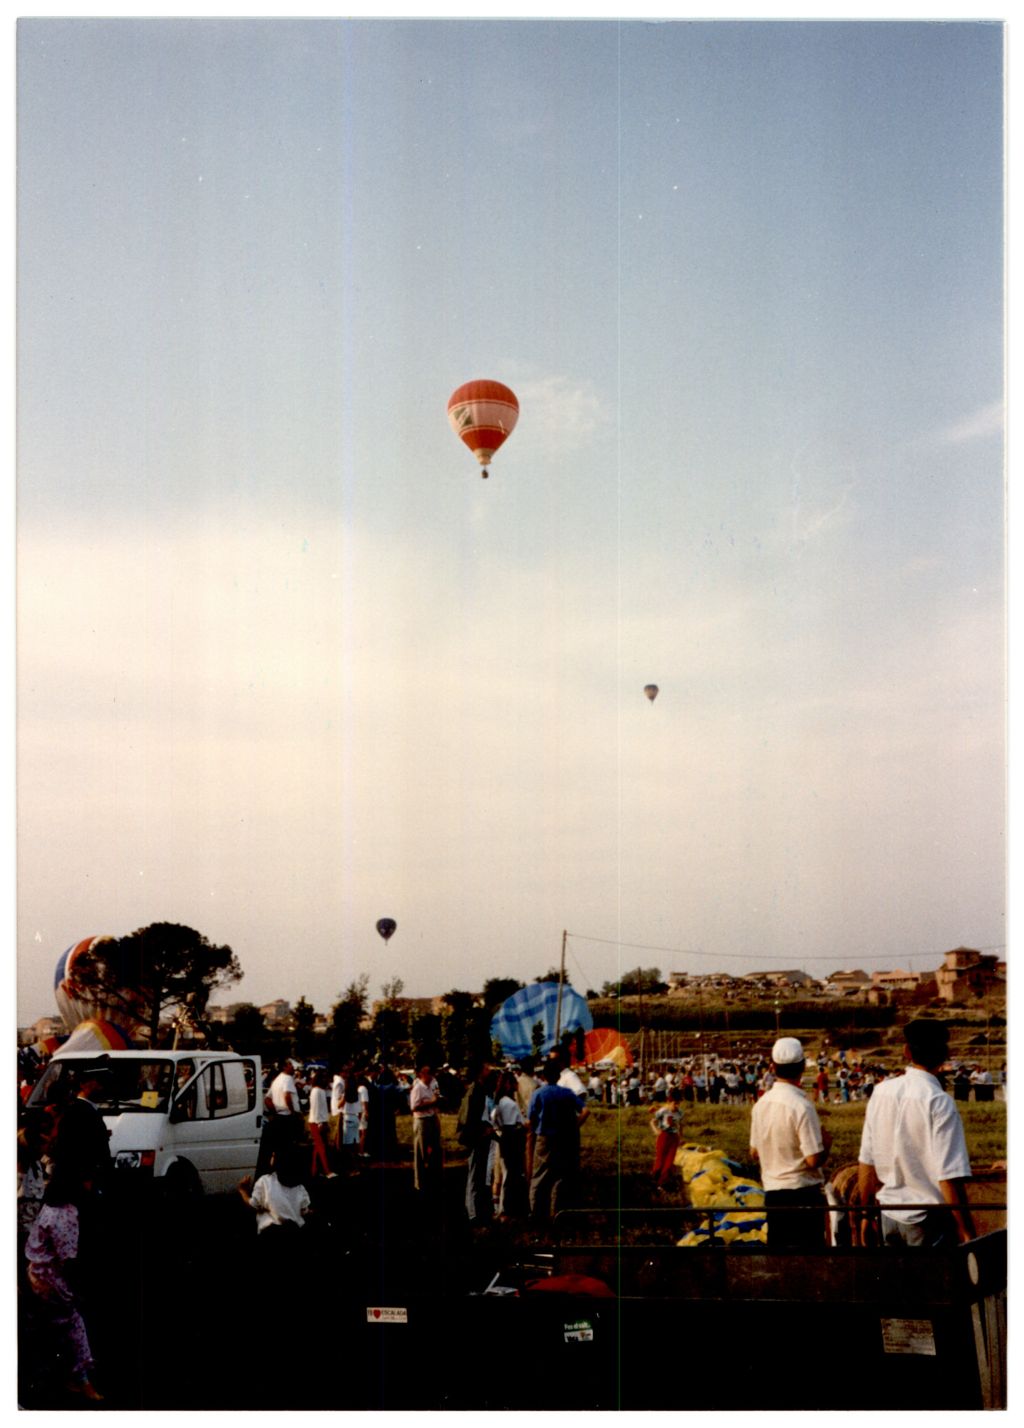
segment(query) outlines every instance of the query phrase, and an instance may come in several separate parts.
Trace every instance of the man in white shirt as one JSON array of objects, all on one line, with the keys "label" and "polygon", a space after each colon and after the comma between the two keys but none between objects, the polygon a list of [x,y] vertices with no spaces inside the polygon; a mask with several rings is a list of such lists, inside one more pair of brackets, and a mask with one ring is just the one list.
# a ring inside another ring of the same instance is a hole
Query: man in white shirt
[{"label": "man in white shirt", "polygon": [[440,1099],[438,1084],[430,1067],[425,1065],[419,1068],[409,1096],[410,1109],[413,1120],[413,1149],[414,1189],[425,1192],[440,1189],[442,1174],[442,1151],[441,1128],[438,1114]]},{"label": "man in white shirt", "polygon": [[992,1074],[987,1068],[983,1068],[979,1065],[975,1067],[971,1074],[970,1080],[973,1087],[975,1102],[988,1102],[994,1100],[994,1084]]},{"label": "man in white shirt", "polygon": [[294,1064],[289,1058],[282,1063],[281,1070],[271,1083],[266,1096],[267,1108],[257,1166],[257,1175],[265,1173],[270,1166],[272,1158],[294,1145],[301,1137],[303,1122],[296,1084],[293,1076]]},{"label": "man in white shirt", "polygon": [[560,1072],[558,1084],[571,1090],[581,1103],[585,1103],[587,1096],[586,1088],[582,1080],[577,1073],[568,1066],[564,1066]]},{"label": "man in white shirt", "polygon": [[[889,1078],[877,1085],[867,1105],[859,1156],[858,1190],[861,1203],[868,1204],[874,1196],[881,1208],[882,1235],[887,1246],[945,1248],[974,1237],[975,1231],[964,1185],[971,1172],[963,1126],[955,1101],[942,1088],[937,1074],[948,1057],[948,1031],[943,1023],[918,1018],[904,1028],[904,1053],[908,1066],[903,1076]],[[904,1204],[926,1208],[901,1209]]]},{"label": "man in white shirt", "polygon": [[568,1089],[576,1096],[581,1109],[587,1105],[587,1092],[583,1082],[576,1072],[572,1070],[569,1064],[567,1051],[561,1046],[556,1046],[548,1054],[548,1060],[555,1062],[560,1069],[558,1080],[558,1084]]},{"label": "man in white shirt", "polygon": [[[759,1162],[768,1216],[768,1243],[771,1248],[818,1248],[825,1244],[826,1208],[821,1167],[827,1158],[831,1137],[822,1129],[816,1109],[799,1085],[806,1064],[801,1041],[790,1036],[776,1040],[771,1054],[776,1080],[752,1106],[750,1144],[753,1157]],[[772,1215],[771,1208],[785,1208],[785,1215]]]},{"label": "man in white shirt", "polygon": [[283,1063],[280,1071],[271,1083],[269,1091],[275,1114],[279,1116],[301,1115],[297,1089],[294,1077],[294,1063],[287,1058]]}]

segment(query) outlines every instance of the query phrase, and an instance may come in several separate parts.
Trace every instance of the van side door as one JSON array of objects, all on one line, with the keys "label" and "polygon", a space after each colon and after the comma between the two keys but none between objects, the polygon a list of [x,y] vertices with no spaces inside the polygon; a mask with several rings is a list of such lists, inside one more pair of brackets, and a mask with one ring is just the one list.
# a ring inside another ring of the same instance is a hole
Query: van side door
[{"label": "van side door", "polygon": [[195,1167],[206,1192],[231,1191],[243,1176],[254,1173],[259,1148],[261,1116],[257,1093],[258,1079],[253,1058],[215,1060],[202,1068],[175,1103],[173,1115],[175,1151]]}]

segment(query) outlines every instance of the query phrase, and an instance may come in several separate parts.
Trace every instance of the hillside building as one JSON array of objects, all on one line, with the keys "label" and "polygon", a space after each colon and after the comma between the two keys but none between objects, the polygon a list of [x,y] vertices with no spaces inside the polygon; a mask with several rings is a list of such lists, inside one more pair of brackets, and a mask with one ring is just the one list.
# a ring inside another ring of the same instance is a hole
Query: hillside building
[{"label": "hillside building", "polygon": [[814,988],[817,984],[815,979],[805,972],[797,969],[757,972],[745,974],[741,980],[746,983],[772,988],[785,988],[807,990]]},{"label": "hillside building", "polygon": [[868,973],[861,969],[854,970],[843,970],[831,973],[825,980],[825,991],[827,995],[836,996],[843,995],[849,992],[859,992],[870,986],[872,980]]},{"label": "hillside building", "polygon": [[985,955],[974,949],[960,947],[945,953],[942,966],[936,972],[939,996],[949,1002],[978,997],[1005,984],[1006,972],[1006,962],[993,955]]}]

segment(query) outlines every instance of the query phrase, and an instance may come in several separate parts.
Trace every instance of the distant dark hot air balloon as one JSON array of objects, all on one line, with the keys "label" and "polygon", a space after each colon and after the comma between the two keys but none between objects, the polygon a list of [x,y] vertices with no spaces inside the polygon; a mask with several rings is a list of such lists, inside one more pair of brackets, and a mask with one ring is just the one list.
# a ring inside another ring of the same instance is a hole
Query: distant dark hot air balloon
[{"label": "distant dark hot air balloon", "polygon": [[397,924],[392,918],[382,918],[376,922],[376,929],[381,937],[387,942],[396,930]]},{"label": "distant dark hot air balloon", "polygon": [[464,384],[454,391],[448,401],[448,418],[454,431],[472,452],[482,467],[482,477],[488,478],[487,466],[491,458],[515,428],[519,414],[518,400],[511,389],[499,382],[490,380],[476,380]]},{"label": "distant dark hot air balloon", "polygon": [[644,687],[644,692],[648,699],[653,703],[659,692],[659,687],[655,684],[649,684]]}]

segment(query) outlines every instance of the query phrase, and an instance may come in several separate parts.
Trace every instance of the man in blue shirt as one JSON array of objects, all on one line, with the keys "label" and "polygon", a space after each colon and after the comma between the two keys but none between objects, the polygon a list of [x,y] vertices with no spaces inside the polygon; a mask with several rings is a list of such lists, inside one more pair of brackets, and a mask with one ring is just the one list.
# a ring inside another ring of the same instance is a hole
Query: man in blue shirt
[{"label": "man in blue shirt", "polygon": [[556,1060],[548,1060],[543,1067],[544,1085],[535,1092],[530,1101],[527,1157],[530,1177],[529,1199],[531,1219],[541,1221],[551,1219],[572,1195],[579,1167],[580,1125],[588,1113],[586,1105],[580,1106],[577,1096],[567,1087],[559,1085],[560,1066]]}]

